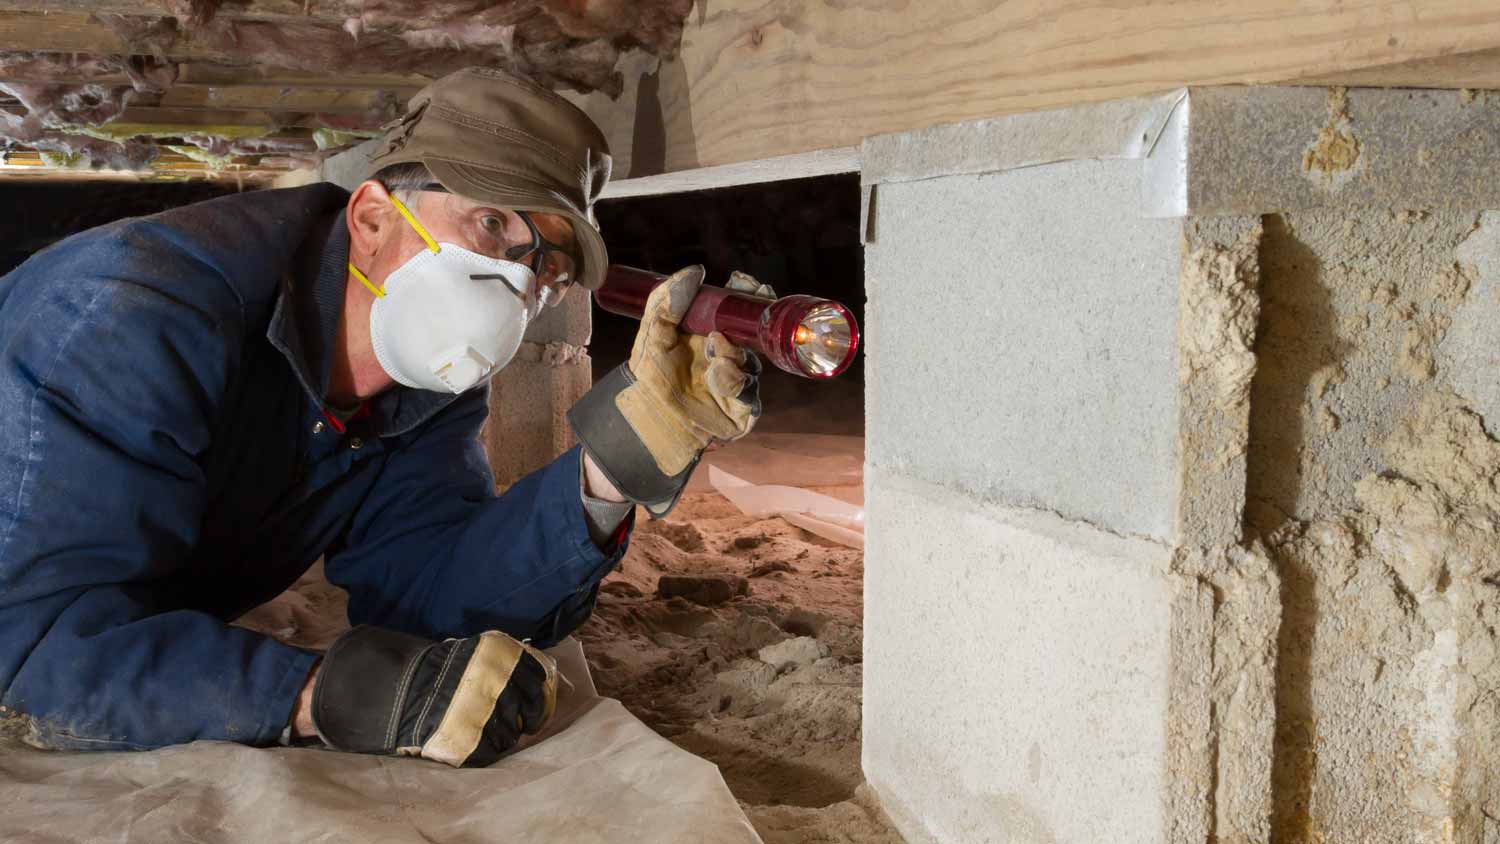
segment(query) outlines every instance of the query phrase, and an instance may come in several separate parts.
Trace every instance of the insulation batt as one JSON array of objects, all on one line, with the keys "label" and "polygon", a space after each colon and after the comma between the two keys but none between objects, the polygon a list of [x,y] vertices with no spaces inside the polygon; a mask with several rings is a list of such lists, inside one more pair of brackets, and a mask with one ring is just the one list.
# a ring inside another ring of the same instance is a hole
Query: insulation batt
[{"label": "insulation batt", "polygon": [[683,21],[691,7],[691,0],[658,0],[649,3],[530,0],[497,3],[490,0],[453,0],[416,6],[376,0],[350,0],[344,4],[344,22],[239,20],[213,16],[212,5],[194,1],[184,17],[97,15],[98,19],[125,39],[131,52],[168,56],[190,28],[195,46],[261,65],[311,71],[414,73],[435,77],[472,64],[501,67],[530,77],[545,85],[619,95],[623,84],[614,66],[621,50],[640,45],[654,52],[671,51],[680,40]]},{"label": "insulation batt", "polygon": [[[219,15],[221,0],[169,0],[170,16],[96,15],[96,19],[122,37],[128,57],[24,52],[0,53],[0,87],[21,101],[27,113],[5,121],[5,136],[14,142],[33,143],[43,130],[102,125],[115,119],[132,103],[149,102],[172,86],[179,70],[167,57],[178,51],[190,31],[194,49],[219,54],[226,59],[260,66],[329,73],[409,73],[435,77],[473,65],[502,68],[550,87],[619,95],[624,82],[615,68],[622,50],[640,46],[657,53],[672,51],[679,42],[691,0],[628,2],[624,0],[453,0],[415,4],[376,0],[345,0],[339,10],[342,20],[242,20]],[[142,138],[125,143],[49,139],[51,143],[67,146],[90,159],[141,162],[152,158],[140,150],[156,141]],[[316,123],[334,130],[376,129],[399,114],[401,104],[391,95],[360,115],[315,115]],[[186,141],[216,155],[241,154],[227,138],[218,144],[196,135]],[[130,85],[96,83],[89,80],[125,74]],[[276,149],[304,163],[309,160],[304,149]]]}]

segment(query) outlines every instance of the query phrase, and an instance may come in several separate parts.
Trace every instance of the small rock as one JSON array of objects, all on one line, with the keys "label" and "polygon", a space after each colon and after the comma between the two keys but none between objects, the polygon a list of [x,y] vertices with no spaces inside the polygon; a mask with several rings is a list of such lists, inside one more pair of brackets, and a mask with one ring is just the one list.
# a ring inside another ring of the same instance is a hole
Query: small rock
[{"label": "small rock", "polygon": [[784,572],[791,573],[797,570],[787,562],[778,560],[759,564],[754,567],[749,573],[749,577],[754,578],[762,577],[777,572]]},{"label": "small rock", "polygon": [[734,548],[742,550],[748,550],[756,548],[765,543],[768,538],[765,534],[753,535],[736,537],[732,543]]},{"label": "small rock", "polygon": [[666,598],[680,597],[701,605],[710,606],[724,603],[736,596],[749,594],[749,585],[746,578],[732,575],[693,576],[673,575],[664,575],[659,578],[657,590],[659,595]]},{"label": "small rock", "polygon": [[830,620],[829,616],[798,607],[792,609],[779,624],[784,631],[794,636],[807,636],[817,638]]},{"label": "small rock", "polygon": [[602,593],[624,598],[642,598],[644,594],[640,589],[630,582],[621,580],[603,582],[600,588]]},{"label": "small rock", "polygon": [[816,639],[805,636],[799,636],[760,649],[758,655],[760,660],[773,666],[779,671],[800,665],[810,665],[819,659],[828,656],[830,652],[828,647]]}]

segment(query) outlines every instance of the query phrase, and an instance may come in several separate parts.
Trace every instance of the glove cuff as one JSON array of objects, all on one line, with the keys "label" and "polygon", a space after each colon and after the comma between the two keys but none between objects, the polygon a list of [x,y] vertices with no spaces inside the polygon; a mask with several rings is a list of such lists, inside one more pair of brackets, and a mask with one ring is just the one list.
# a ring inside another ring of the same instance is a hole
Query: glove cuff
[{"label": "glove cuff", "polygon": [[617,406],[617,396],[635,384],[635,379],[627,364],[621,364],[599,380],[568,412],[568,420],[577,438],[609,481],[628,499],[645,507],[654,518],[662,518],[674,507],[701,457],[701,449],[683,471],[668,476],[658,466],[655,458]]},{"label": "glove cuff", "polygon": [[314,687],[311,716],[316,733],[329,747],[344,751],[368,753],[390,753],[395,751],[405,695],[411,685],[411,676],[433,643],[418,637],[377,627],[361,626],[353,629],[336,640],[325,655]]}]

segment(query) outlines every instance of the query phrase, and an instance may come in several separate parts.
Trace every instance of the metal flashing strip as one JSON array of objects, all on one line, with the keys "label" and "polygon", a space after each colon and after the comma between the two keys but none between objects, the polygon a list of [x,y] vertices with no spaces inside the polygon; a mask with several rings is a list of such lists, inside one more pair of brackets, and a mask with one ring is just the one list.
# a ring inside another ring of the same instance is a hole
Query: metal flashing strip
[{"label": "metal flashing strip", "polygon": [[856,172],[861,167],[856,147],[841,147],[737,163],[704,167],[608,182],[600,197],[601,201],[633,197],[683,193],[728,187]]},{"label": "metal flashing strip", "polygon": [[1500,208],[1500,92],[1281,86],[1222,86],[1178,90],[1168,94],[988,119],[868,138],[860,150],[864,186],[994,172],[1081,159],[1142,159],[1142,214],[1157,217],[1261,214],[1320,207],[1479,210]]},{"label": "metal flashing strip", "polygon": [[1080,159],[1144,159],[1151,153],[1178,103],[1187,95],[1181,89],[1161,95],[1129,98],[1081,106],[1011,115],[866,138],[859,151],[863,185],[915,181],[954,175],[978,174]]}]

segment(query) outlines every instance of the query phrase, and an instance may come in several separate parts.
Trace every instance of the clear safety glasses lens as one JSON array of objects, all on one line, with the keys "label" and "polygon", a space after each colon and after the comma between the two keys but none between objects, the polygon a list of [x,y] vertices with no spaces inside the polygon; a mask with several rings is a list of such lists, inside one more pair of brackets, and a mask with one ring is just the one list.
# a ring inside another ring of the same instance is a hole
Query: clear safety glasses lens
[{"label": "clear safety glasses lens", "polygon": [[555,306],[560,302],[578,278],[581,270],[581,259],[577,251],[576,242],[566,246],[559,243],[565,232],[572,237],[572,223],[565,218],[554,214],[533,214],[526,212],[517,212],[531,233],[531,243],[512,247],[507,252],[508,259],[527,264],[537,276],[542,306]]},{"label": "clear safety glasses lens", "polygon": [[814,309],[807,313],[793,335],[793,342],[799,363],[806,372],[815,375],[824,375],[834,372],[849,356],[853,333],[848,320],[841,309],[834,306],[826,305]]}]

